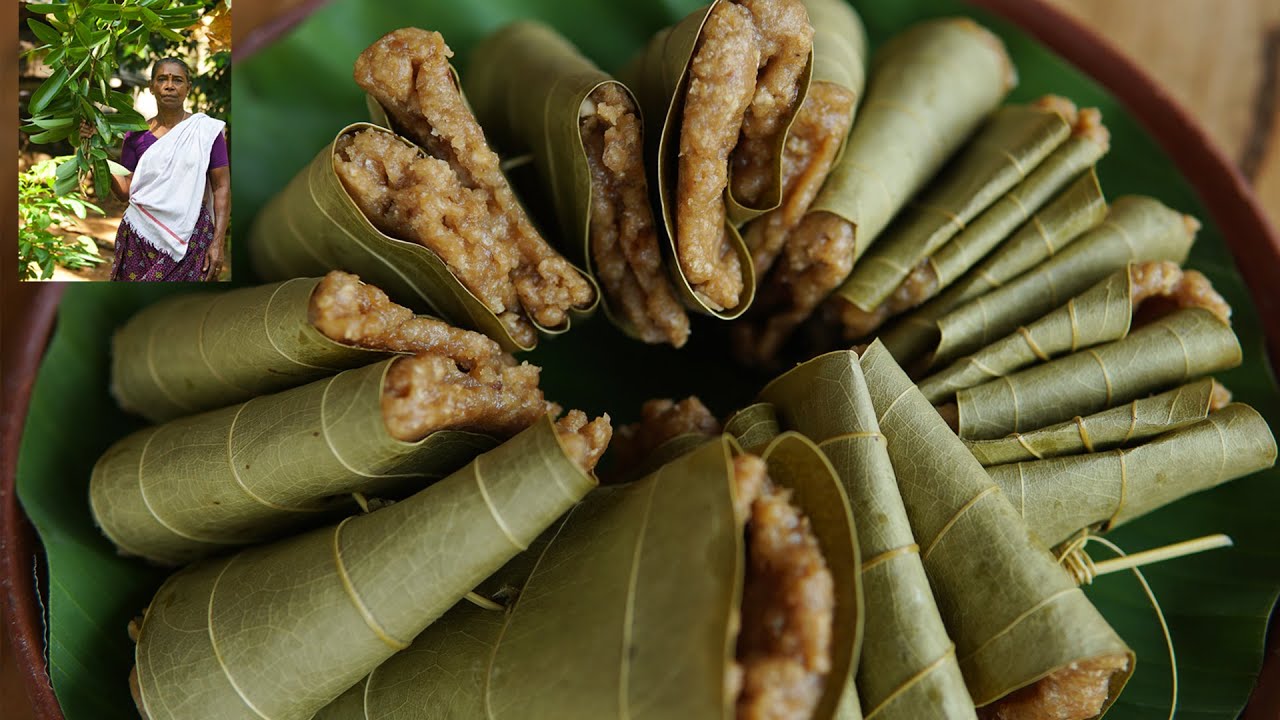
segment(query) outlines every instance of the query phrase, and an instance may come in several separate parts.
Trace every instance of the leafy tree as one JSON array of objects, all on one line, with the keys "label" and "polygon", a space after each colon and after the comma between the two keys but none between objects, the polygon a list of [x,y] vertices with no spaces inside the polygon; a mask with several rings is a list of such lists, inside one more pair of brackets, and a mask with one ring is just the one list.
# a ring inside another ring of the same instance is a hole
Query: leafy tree
[{"label": "leafy tree", "polygon": [[92,243],[81,243],[74,238],[51,233],[49,228],[70,221],[73,214],[83,220],[90,210],[103,215],[101,208],[87,201],[68,195],[55,193],[55,184],[62,181],[63,173],[74,180],[75,160],[69,156],[53,158],[34,165],[18,176],[19,221],[18,252],[20,279],[46,279],[52,276],[55,266],[84,267],[103,262]]},{"label": "leafy tree", "polygon": [[[108,87],[118,59],[122,54],[136,55],[148,46],[153,34],[181,44],[185,39],[178,31],[198,21],[205,3],[188,0],[69,0],[57,3],[27,3],[28,11],[45,14],[45,22],[29,18],[28,25],[41,43],[31,53],[48,51],[43,62],[54,70],[52,74],[32,95],[27,109],[31,117],[22,130],[30,134],[34,143],[49,143],[75,138],[78,142],[76,153],[58,166],[54,190],[60,197],[78,188],[80,178],[92,170],[97,198],[108,197],[110,172],[128,172],[108,159],[107,151],[118,143],[125,131],[147,128],[144,117],[133,109],[133,99],[128,95]],[[85,141],[78,138],[81,120],[91,124],[98,132]]]}]

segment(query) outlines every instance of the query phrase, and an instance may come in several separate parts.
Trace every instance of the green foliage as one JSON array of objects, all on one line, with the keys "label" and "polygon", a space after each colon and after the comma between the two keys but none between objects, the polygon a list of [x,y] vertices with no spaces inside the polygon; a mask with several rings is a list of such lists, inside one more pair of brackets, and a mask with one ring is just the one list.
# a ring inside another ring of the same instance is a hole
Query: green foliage
[{"label": "green foliage", "polygon": [[185,39],[176,31],[188,27],[200,17],[203,4],[181,4],[191,0],[116,0],[112,2],[71,1],[55,3],[27,3],[28,11],[45,14],[45,20],[28,19],[30,29],[42,44],[31,50],[32,54],[47,52],[43,62],[55,71],[32,95],[27,109],[31,119],[21,129],[31,135],[32,142],[49,143],[78,138],[82,120],[96,129],[95,135],[78,143],[76,154],[65,161],[70,170],[60,169],[57,195],[65,195],[78,187],[76,179],[92,171],[96,197],[105,199],[110,191],[110,171],[106,151],[116,145],[126,130],[146,129],[145,119],[133,109],[131,96],[110,89],[109,83],[121,54],[137,54],[155,35],[180,43]]},{"label": "green foliage", "polygon": [[77,242],[74,237],[62,236],[50,232],[50,228],[71,220],[72,216],[85,219],[88,211],[104,214],[99,207],[89,202],[57,191],[59,186],[74,185],[76,165],[71,157],[58,157],[38,163],[19,175],[18,204],[19,218],[18,242],[20,277],[24,279],[46,279],[52,275],[56,265],[71,267],[85,267],[103,262],[94,245]]},{"label": "green foliage", "polygon": [[[230,122],[231,103],[230,74],[231,52],[224,50],[210,54],[208,60],[212,67],[206,66],[198,68],[193,64],[189,98],[192,109]],[[121,63],[143,74],[148,73],[155,61],[167,57],[196,58],[198,51],[199,43],[195,36],[188,36],[176,45],[164,36],[153,35],[149,42],[137,48],[135,52],[121,58]],[[199,2],[202,6],[202,16],[214,13],[222,4],[221,0],[186,0],[190,2]]]}]

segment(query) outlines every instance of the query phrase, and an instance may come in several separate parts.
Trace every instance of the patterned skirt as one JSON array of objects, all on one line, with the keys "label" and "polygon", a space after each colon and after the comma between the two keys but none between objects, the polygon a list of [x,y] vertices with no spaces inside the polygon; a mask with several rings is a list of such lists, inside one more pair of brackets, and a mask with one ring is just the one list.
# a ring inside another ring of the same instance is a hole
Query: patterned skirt
[{"label": "patterned skirt", "polygon": [[195,229],[182,259],[177,261],[151,245],[125,219],[120,222],[115,242],[115,254],[111,276],[111,281],[156,281],[191,282],[202,281],[202,268],[206,254],[212,242],[214,233],[214,223],[207,205],[203,205]]}]

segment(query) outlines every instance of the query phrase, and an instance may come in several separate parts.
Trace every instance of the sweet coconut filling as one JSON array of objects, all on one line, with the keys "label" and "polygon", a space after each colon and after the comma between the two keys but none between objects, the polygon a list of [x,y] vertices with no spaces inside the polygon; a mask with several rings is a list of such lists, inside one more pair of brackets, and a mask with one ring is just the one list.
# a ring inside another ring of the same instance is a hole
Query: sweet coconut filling
[{"label": "sweet coconut filling", "polygon": [[744,0],[716,4],[706,19],[690,65],[680,133],[676,218],[678,262],[695,292],[716,309],[737,307],[744,287],[740,257],[734,252],[726,226],[724,195],[732,170],[734,195],[744,204],[753,205],[778,180],[773,174],[779,140],[800,99],[801,80],[812,45],[813,30],[800,0]]},{"label": "sweet coconut filling", "polygon": [[590,421],[584,412],[577,410],[572,410],[556,422],[556,428],[560,442],[567,455],[587,473],[593,472],[600,458],[608,447],[612,436],[612,428],[607,414]]},{"label": "sweet coconut filling", "polygon": [[687,341],[690,330],[688,317],[664,269],[645,176],[641,120],[632,100],[617,84],[609,83],[595,88],[581,106],[580,131],[592,178],[589,236],[590,250],[598,279],[614,313],[645,343],[667,343],[680,348]]},{"label": "sweet coconut filling", "polygon": [[540,237],[515,197],[477,122],[463,101],[448,63],[452,53],[439,34],[407,27],[384,36],[358,56],[355,68],[355,81],[384,107],[396,127],[426,152],[418,152],[388,133],[366,130],[338,140],[334,167],[362,211],[385,233],[422,244],[438,254],[460,281],[500,318],[517,341],[531,346],[537,336],[530,321],[547,328],[563,327],[570,309],[589,307],[596,297],[588,281]]},{"label": "sweet coconut filling", "polygon": [[382,399],[383,419],[392,437],[412,443],[437,430],[456,429],[508,437],[533,423],[551,409],[538,386],[540,369],[526,362],[521,364],[483,334],[456,328],[433,318],[415,316],[410,310],[392,302],[381,289],[361,282],[355,275],[334,270],[323,278],[311,295],[308,314],[312,325],[328,338],[347,345],[410,355],[396,360],[385,376]]},{"label": "sweet coconut filling", "polygon": [[613,445],[617,467],[632,468],[641,464],[652,452],[665,443],[679,436],[693,434],[711,436],[721,433],[721,424],[697,396],[690,396],[677,402],[670,399],[655,399],[647,401],[642,405],[640,421],[620,427]]},{"label": "sweet coconut filling", "polygon": [[855,94],[847,88],[830,82],[814,82],[788,133],[783,155],[783,193],[780,207],[752,222],[743,237],[751,253],[757,277],[764,278],[781,252],[786,240],[815,199],[831,169],[838,151],[852,124]]},{"label": "sweet coconut filling", "polygon": [[1110,695],[1112,678],[1128,669],[1130,659],[1121,653],[1073,663],[978,710],[980,720],[1087,720],[1098,716]]},{"label": "sweet coconut filling", "polygon": [[808,521],[792,503],[789,492],[775,487],[767,475],[765,463],[757,456],[743,455],[734,459],[735,510],[746,525],[746,567],[741,615],[741,630],[736,644],[735,665],[726,681],[736,700],[736,717],[740,720],[808,720],[821,699],[831,664],[832,624],[835,604],[833,580]]},{"label": "sweet coconut filling", "polygon": [[735,335],[736,352],[749,364],[766,365],[774,360],[797,327],[806,321],[823,300],[848,276],[852,268],[856,239],[854,225],[825,210],[806,214],[786,242],[767,285],[758,299],[761,321],[755,326],[748,325]]},{"label": "sweet coconut filling", "polygon": [[409,309],[395,303],[379,288],[363,283],[356,275],[334,270],[323,278],[311,295],[308,311],[309,320],[314,327],[331,340],[347,345],[366,349],[409,354],[429,353],[453,358],[464,370],[485,364],[515,364],[514,358],[502,351],[497,343],[483,334],[454,327],[438,319],[416,315]]}]

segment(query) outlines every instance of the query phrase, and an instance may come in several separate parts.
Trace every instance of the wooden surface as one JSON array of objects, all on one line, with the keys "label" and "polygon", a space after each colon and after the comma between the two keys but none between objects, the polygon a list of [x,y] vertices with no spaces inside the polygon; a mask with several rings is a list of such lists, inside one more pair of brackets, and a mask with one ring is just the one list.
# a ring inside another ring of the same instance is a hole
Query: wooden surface
[{"label": "wooden surface", "polygon": [[[1133,58],[1198,118],[1213,138],[1235,160],[1254,185],[1272,223],[1280,227],[1280,2],[1271,0],[1049,0],[1092,27]],[[0,638],[0,716],[8,720],[31,720],[30,708],[23,700],[7,638]],[[284,10],[302,4],[304,0],[286,0],[273,3],[244,3],[236,10],[234,27],[237,44],[259,24],[270,21],[269,9]]]},{"label": "wooden surface", "polygon": [[1273,226],[1280,227],[1280,1],[1267,0],[1047,0],[1088,25],[1136,61],[1194,115],[1219,146],[1234,159],[1255,188]]}]

